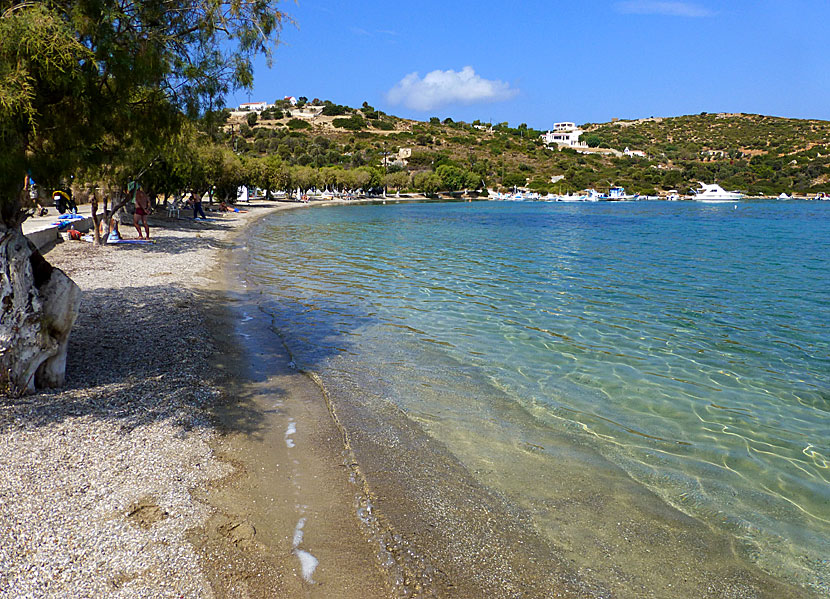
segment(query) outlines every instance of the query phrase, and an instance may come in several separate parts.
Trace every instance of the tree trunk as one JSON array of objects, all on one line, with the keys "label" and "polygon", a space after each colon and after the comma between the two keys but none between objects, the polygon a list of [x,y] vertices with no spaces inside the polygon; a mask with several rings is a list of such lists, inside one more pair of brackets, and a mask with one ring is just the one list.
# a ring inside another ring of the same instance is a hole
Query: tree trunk
[{"label": "tree trunk", "polygon": [[67,346],[70,332],[78,313],[81,292],[77,285],[60,270],[52,267],[22,233],[22,228],[18,225],[8,229],[0,229],[0,329],[0,382],[11,395],[17,396],[34,391],[35,387],[55,387],[64,384]]},{"label": "tree trunk", "polygon": [[[93,230],[94,240],[96,245],[101,245],[107,241],[101,237],[100,224],[101,220],[98,215],[98,204],[97,195],[93,192],[90,197],[91,201],[91,215],[93,222]],[[106,198],[105,200],[104,220],[108,225],[108,221],[106,211]],[[108,236],[108,226],[107,227],[106,236]]]}]

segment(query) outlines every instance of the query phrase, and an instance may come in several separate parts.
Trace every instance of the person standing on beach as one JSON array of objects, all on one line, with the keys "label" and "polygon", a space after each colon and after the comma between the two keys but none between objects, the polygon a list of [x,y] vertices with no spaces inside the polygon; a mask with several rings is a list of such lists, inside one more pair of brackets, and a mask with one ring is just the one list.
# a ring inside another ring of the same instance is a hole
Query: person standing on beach
[{"label": "person standing on beach", "polygon": [[206,216],[203,210],[201,198],[194,192],[191,193],[190,203],[193,205],[193,219],[197,219],[197,215],[201,215],[202,220],[206,220]]},{"label": "person standing on beach", "polygon": [[140,224],[143,224],[146,234],[146,238],[150,239],[149,227],[146,218],[150,211],[150,206],[149,197],[137,183],[134,183],[134,189],[135,211],[133,219],[135,228],[138,232],[139,239],[143,238]]}]

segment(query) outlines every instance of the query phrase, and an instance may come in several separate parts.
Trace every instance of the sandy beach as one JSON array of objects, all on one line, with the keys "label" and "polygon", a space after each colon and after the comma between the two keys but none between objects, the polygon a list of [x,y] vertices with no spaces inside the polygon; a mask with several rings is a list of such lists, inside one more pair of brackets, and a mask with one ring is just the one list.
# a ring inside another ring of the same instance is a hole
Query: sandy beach
[{"label": "sandy beach", "polygon": [[[230,597],[333,596],[387,597],[387,590],[371,549],[358,529],[354,488],[343,465],[342,443],[314,383],[290,368],[286,355],[268,355],[272,377],[243,385],[238,382],[239,362],[229,326],[233,317],[219,276],[223,259],[244,224],[265,213],[295,204],[251,207],[249,213],[213,214],[208,222],[152,217],[154,244],[98,248],[86,242],[64,242],[47,253],[48,261],[64,270],[83,290],[81,311],[71,337],[65,388],[0,402],[0,597]],[[283,402],[279,409],[255,404],[263,385]],[[285,425],[271,421],[289,414],[296,432],[288,444]]]}]

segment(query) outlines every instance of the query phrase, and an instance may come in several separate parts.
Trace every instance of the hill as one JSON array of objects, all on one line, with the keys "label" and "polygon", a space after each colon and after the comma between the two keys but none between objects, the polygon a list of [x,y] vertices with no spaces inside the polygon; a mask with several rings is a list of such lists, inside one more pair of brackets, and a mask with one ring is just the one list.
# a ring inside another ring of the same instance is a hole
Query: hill
[{"label": "hill", "polygon": [[[423,123],[384,114],[365,103],[360,109],[315,100],[299,109],[280,102],[260,114],[225,112],[224,141],[249,160],[263,159],[278,160],[285,166],[375,171],[374,183],[395,173],[393,188],[433,191],[482,187],[481,182],[491,188],[525,187],[539,192],[564,192],[590,188],[602,190],[616,184],[644,194],[656,194],[672,189],[687,191],[699,181],[716,181],[728,189],[739,189],[753,195],[826,191],[830,177],[830,122],[743,114],[707,114],[583,125],[583,140],[593,147],[613,149],[614,153],[582,153],[570,148],[547,148],[540,139],[542,133],[522,125],[469,123],[433,118]],[[645,152],[644,159],[619,155],[627,147]]]}]

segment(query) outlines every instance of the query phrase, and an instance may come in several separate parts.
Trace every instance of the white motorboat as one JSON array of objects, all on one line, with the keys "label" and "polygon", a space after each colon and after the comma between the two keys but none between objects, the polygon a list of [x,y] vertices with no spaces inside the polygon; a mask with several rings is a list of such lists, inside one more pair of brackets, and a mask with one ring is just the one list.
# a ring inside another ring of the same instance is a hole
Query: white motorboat
[{"label": "white motorboat", "polygon": [[576,194],[566,194],[554,195],[550,201],[565,202],[597,202],[600,198],[600,194],[592,189],[588,189]]},{"label": "white motorboat", "polygon": [[744,199],[743,193],[736,191],[726,191],[717,184],[707,184],[700,182],[701,189],[695,190],[692,198],[697,201],[708,202],[728,202]]},{"label": "white motorboat", "polygon": [[792,198],[793,197],[788,195],[784,192],[782,192],[778,197],[777,199],[780,200],[791,200]]}]

